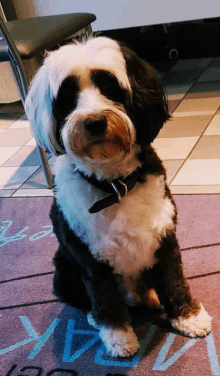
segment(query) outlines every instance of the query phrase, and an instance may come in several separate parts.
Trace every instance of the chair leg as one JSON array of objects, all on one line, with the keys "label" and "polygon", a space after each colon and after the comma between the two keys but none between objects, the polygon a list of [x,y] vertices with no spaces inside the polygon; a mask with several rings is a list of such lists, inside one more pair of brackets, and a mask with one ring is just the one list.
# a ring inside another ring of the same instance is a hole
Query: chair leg
[{"label": "chair leg", "polygon": [[47,183],[49,189],[52,189],[54,186],[53,176],[51,172],[51,171],[46,154],[45,150],[38,146],[37,147],[39,154],[40,158],[44,173]]}]

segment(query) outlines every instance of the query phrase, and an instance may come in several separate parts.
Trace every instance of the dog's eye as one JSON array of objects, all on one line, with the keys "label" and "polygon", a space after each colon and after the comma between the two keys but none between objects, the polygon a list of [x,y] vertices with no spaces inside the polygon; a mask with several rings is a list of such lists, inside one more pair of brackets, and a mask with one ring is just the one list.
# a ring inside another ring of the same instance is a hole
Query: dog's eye
[{"label": "dog's eye", "polygon": [[124,104],[126,99],[126,90],[121,87],[117,79],[114,75],[109,72],[100,70],[96,70],[98,71],[93,71],[91,76],[92,80],[96,87],[98,87],[102,95],[103,95],[107,98],[117,103]]},{"label": "dog's eye", "polygon": [[59,121],[64,121],[67,116],[76,108],[77,104],[77,100],[79,92],[79,85],[78,78],[74,76],[68,76],[62,83],[59,89],[57,97],[54,101],[53,104],[53,114],[58,121],[59,118]]}]

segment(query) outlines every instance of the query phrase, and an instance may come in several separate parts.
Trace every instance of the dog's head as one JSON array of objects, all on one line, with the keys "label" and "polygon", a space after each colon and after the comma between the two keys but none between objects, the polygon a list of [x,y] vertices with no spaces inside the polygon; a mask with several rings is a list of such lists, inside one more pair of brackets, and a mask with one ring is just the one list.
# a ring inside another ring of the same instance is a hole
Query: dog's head
[{"label": "dog's head", "polygon": [[82,42],[64,46],[57,50],[50,53],[36,75],[30,87],[25,106],[37,143],[54,154],[68,154],[84,160],[99,163],[112,160],[116,157],[123,159],[129,152],[134,145],[147,145],[152,142],[165,122],[169,119],[168,105],[157,74],[153,68],[141,59],[127,47],[121,46],[115,41],[104,37],[98,37]]}]

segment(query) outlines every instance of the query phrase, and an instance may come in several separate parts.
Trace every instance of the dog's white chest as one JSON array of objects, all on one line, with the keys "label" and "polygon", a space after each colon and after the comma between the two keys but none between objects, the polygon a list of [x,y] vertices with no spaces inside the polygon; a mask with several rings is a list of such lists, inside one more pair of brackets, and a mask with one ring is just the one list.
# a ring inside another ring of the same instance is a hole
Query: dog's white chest
[{"label": "dog's white chest", "polygon": [[166,235],[166,230],[173,228],[173,220],[174,208],[171,202],[168,198],[164,198],[164,180],[163,176],[156,176],[150,175],[146,183],[137,185],[127,196],[123,198],[120,204],[116,204],[110,208],[105,210],[97,216],[97,226],[99,234],[101,234],[100,240],[93,244],[92,252],[101,258],[108,259],[117,272],[125,274],[134,274],[144,267],[152,267],[155,262],[155,252],[159,247],[161,238]]},{"label": "dog's white chest", "polygon": [[156,261],[154,255],[159,246],[161,238],[166,235],[166,230],[173,228],[173,220],[174,208],[172,203],[168,197],[164,197],[164,176],[149,175],[146,183],[140,184],[139,182],[122,200],[120,204],[116,204],[96,214],[90,214],[87,209],[97,200],[107,195],[97,188],[90,186],[78,173],[72,172],[70,166],[62,164],[62,169],[56,168],[56,180],[57,189],[56,198],[61,209],[70,226],[79,237],[88,245],[91,252],[96,258],[101,259],[108,260],[117,273],[128,274],[135,274],[145,267],[152,267]]}]

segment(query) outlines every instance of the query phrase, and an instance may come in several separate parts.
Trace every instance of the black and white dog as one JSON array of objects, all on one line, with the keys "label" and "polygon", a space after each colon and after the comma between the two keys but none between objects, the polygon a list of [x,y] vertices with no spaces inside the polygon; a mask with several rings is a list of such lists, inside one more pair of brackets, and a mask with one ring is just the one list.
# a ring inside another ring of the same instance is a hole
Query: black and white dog
[{"label": "black and white dog", "polygon": [[51,212],[51,219],[59,244],[54,260],[56,271],[54,277],[54,291],[60,300],[87,313],[89,323],[99,329],[100,336],[111,356],[132,356],[139,348],[138,340],[131,326],[127,305],[146,304],[163,306],[174,328],[191,337],[207,335],[211,328],[211,319],[201,304],[191,296],[189,286],[183,274],[180,251],[176,237],[176,208],[167,184],[164,167],[151,145],[163,125],[170,117],[166,98],[155,70],[129,49],[106,37],[99,37],[65,46],[50,53],[32,82],[26,102],[26,111],[38,144],[58,156],[55,166],[55,197]]}]

